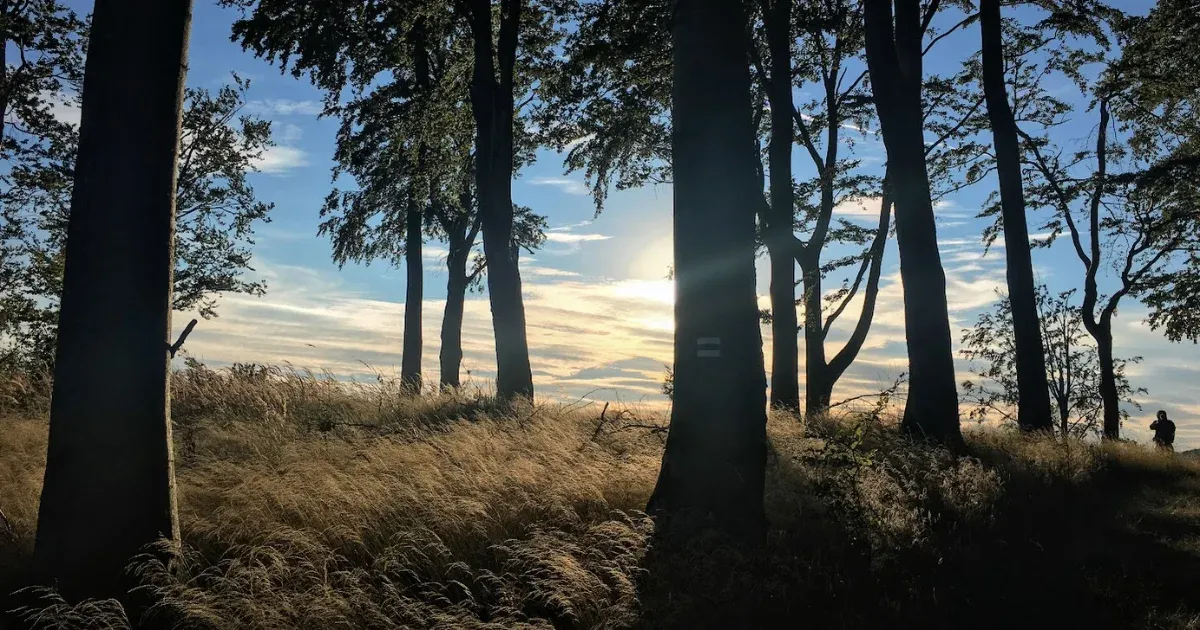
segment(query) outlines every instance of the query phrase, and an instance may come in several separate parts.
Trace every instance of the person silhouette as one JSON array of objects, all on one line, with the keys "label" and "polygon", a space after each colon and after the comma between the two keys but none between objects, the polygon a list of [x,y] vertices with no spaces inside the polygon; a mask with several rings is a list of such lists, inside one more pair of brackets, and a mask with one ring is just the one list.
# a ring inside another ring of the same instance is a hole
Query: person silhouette
[{"label": "person silhouette", "polygon": [[1150,429],[1155,431],[1153,440],[1158,449],[1162,450],[1173,451],[1173,444],[1175,436],[1176,427],[1173,421],[1169,420],[1165,411],[1161,410],[1157,412],[1157,419],[1150,424]]}]

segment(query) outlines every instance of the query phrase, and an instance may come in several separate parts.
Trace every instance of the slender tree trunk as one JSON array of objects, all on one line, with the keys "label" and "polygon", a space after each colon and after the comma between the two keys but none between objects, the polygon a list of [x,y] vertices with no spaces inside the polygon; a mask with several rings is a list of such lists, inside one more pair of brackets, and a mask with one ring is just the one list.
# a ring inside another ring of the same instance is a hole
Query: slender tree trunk
[{"label": "slender tree trunk", "polygon": [[673,36],[672,150],[674,157],[674,267],[676,279],[674,393],[670,431],[658,480],[646,510],[684,526],[708,523],[736,535],[761,535],[765,522],[763,499],[766,446],[766,387],[755,291],[754,250],[754,214],[746,211],[748,201],[758,195],[754,164],[754,133],[751,125],[750,84],[745,45],[746,18],[740,0],[675,0]]},{"label": "slender tree trunk", "polygon": [[882,273],[882,264],[889,230],[892,201],[887,177],[885,177],[880,216],[876,237],[872,245],[870,266],[867,279],[862,309],[854,330],[844,346],[829,362],[822,374],[823,389],[817,392],[818,399],[823,405],[821,412],[827,411],[831,402],[833,387],[856,358],[862,347],[872,324],[879,292],[879,285]]},{"label": "slender tree trunk", "polygon": [[1103,405],[1103,436],[1107,439],[1118,439],[1120,435],[1121,418],[1120,411],[1120,402],[1115,373],[1115,364],[1110,322],[1102,320],[1093,335],[1097,343],[1097,352],[1100,371],[1100,393]]},{"label": "slender tree trunk", "polygon": [[414,199],[410,199],[406,219],[405,252],[406,280],[406,295],[403,331],[403,344],[401,374],[401,382],[406,389],[414,393],[419,393],[422,384],[421,377],[421,365],[423,345],[422,316],[423,290],[423,269],[422,256],[423,234],[423,213],[419,203]]},{"label": "slender tree trunk", "polygon": [[440,384],[443,389],[449,388],[456,389],[460,386],[460,373],[462,358],[462,327],[467,286],[467,255],[457,256],[452,253],[448,260],[447,298],[441,330],[440,367]]},{"label": "slender tree trunk", "polygon": [[829,401],[824,392],[832,387],[827,378],[827,366],[824,342],[825,335],[824,330],[822,302],[822,280],[818,260],[810,258],[801,264],[805,307],[805,322],[804,326],[805,346],[805,416],[819,415],[828,409]]},{"label": "slender tree trunk", "polygon": [[10,19],[10,0],[0,0],[0,155],[2,155],[7,129],[7,113],[9,102],[9,93],[7,59],[7,44],[9,40],[8,23]]},{"label": "slender tree trunk", "polygon": [[40,583],[54,583],[68,601],[91,597],[124,597],[133,580],[123,569],[143,547],[161,538],[178,539],[169,412],[168,334],[170,329],[176,167],[192,2],[188,0],[98,0],[94,11],[83,90],[82,119],[67,242],[46,469],[39,514],[34,560]]},{"label": "slender tree trunk", "polygon": [[791,0],[775,0],[766,19],[770,50],[771,82],[769,93],[771,108],[771,134],[769,150],[770,190],[770,216],[766,226],[770,268],[770,293],[772,316],[772,351],[771,406],[775,408],[799,410],[798,320],[795,298],[795,262],[793,252],[794,191],[792,185],[792,149],[794,141],[791,48]]},{"label": "slender tree trunk", "polygon": [[1018,425],[1024,430],[1052,430],[1050,397],[1046,384],[1046,363],[1036,298],[1036,289],[1027,227],[1021,168],[1021,158],[1015,119],[1008,101],[1004,75],[1004,56],[1000,0],[980,0],[983,85],[995,150],[1002,211],[1002,223],[1005,239],[1007,283],[1013,321],[1018,387]]},{"label": "slender tree trunk", "polygon": [[887,154],[896,209],[897,240],[904,291],[904,309],[911,378],[901,427],[912,436],[933,439],[955,447],[962,444],[944,272],[940,259],[925,156],[922,107],[921,10],[919,0],[897,0],[894,33],[890,0],[864,0],[867,61]]},{"label": "slender tree trunk", "polygon": [[1069,401],[1060,399],[1058,402],[1059,409],[1058,410],[1060,430],[1064,438],[1069,436],[1070,425],[1069,420]]},{"label": "slender tree trunk", "polygon": [[[772,357],[771,406],[778,409],[799,410],[798,317],[795,302],[795,264],[793,255],[781,246],[769,247],[770,269],[770,295],[772,307]],[[786,236],[791,237],[790,231]]]},{"label": "slender tree trunk", "polygon": [[[511,192],[513,161],[514,84],[513,78],[522,0],[502,0],[498,48],[493,51],[491,4],[489,0],[470,0],[474,50],[474,71],[471,89],[471,104],[477,127],[477,169],[478,211],[481,217],[484,253],[488,261],[487,284],[492,313],[497,359],[496,393],[503,399],[518,397],[532,399],[534,393],[529,356],[521,282],[516,251],[512,247],[513,206]],[[497,84],[494,57],[498,59],[500,80]]]}]

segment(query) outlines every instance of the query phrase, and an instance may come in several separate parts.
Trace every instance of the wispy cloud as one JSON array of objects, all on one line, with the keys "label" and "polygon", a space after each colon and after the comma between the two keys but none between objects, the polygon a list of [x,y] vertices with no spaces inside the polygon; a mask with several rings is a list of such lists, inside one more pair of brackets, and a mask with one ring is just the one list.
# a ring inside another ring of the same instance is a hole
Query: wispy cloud
[{"label": "wispy cloud", "polygon": [[565,232],[558,232],[548,231],[546,234],[547,241],[556,243],[575,244],[579,243],[606,240],[612,238],[608,235],[596,234],[592,233],[586,234],[577,234]]},{"label": "wispy cloud", "polygon": [[275,175],[282,175],[294,169],[305,167],[310,164],[307,152],[297,147],[279,145],[268,148],[259,158],[254,161],[254,165],[260,172]]},{"label": "wispy cloud", "polygon": [[301,115],[312,116],[319,115],[323,110],[323,104],[319,101],[311,100],[262,99],[250,100],[246,105],[245,112],[260,115],[275,115],[282,116]]},{"label": "wispy cloud", "polygon": [[550,186],[559,188],[563,192],[574,195],[588,195],[590,192],[586,185],[580,181],[568,178],[539,176],[530,179],[529,184],[537,186]]}]

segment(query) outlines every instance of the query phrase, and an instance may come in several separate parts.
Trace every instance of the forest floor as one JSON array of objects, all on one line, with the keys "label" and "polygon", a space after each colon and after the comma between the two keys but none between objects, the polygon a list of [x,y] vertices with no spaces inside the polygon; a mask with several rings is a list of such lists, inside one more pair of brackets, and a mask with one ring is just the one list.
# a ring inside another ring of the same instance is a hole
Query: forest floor
[{"label": "forest floor", "polygon": [[[805,423],[785,414],[771,418],[766,500],[770,529],[763,544],[745,548],[713,535],[683,542],[656,534],[653,522],[640,512],[655,482],[665,433],[649,427],[666,421],[648,412],[547,404],[502,413],[486,395],[404,397],[390,380],[352,386],[304,373],[266,368],[213,371],[193,366],[173,379],[173,402],[183,553],[171,566],[142,565],[143,579],[160,603],[139,620],[144,627],[229,628],[1014,628],[1200,628],[1200,464],[1130,444],[1089,444],[1026,438],[1004,430],[968,432],[968,458],[909,442],[880,421],[851,416]],[[7,376],[0,386],[0,594],[22,587],[32,548],[47,433],[45,387],[23,376]],[[33,606],[0,618],[0,627],[16,627],[22,615],[49,628],[136,628],[113,601],[70,606],[45,593],[23,592],[0,600],[5,609]]]}]

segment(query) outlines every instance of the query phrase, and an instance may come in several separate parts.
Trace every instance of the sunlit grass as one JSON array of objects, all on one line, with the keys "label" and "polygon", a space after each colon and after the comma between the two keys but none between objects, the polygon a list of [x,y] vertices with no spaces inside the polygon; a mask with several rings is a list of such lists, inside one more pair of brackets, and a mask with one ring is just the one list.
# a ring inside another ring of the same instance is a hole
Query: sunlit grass
[{"label": "sunlit grass", "polygon": [[[1195,465],[1133,445],[1062,443],[1000,431],[971,433],[969,458],[909,442],[881,423],[851,416],[802,422],[788,415],[773,416],[766,497],[770,529],[763,545],[749,548],[710,535],[686,543],[656,536],[653,522],[640,512],[653,487],[661,457],[662,435],[637,426],[666,422],[662,417],[600,416],[600,406],[545,404],[506,409],[478,392],[405,397],[392,379],[355,384],[296,370],[243,366],[233,370],[190,369],[177,374],[172,387],[184,551],[170,566],[144,562],[137,567],[159,603],[146,620],[171,628],[282,628],[959,627],[965,618],[993,627],[1072,623],[1094,627],[1194,627],[1200,604],[1179,582],[1200,568],[1200,476]],[[45,445],[44,395],[26,381],[0,391],[0,466],[0,583],[7,591],[20,586],[31,555]],[[81,607],[26,591],[16,601],[51,627],[127,627],[125,612],[113,602],[90,602]]]}]

